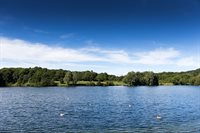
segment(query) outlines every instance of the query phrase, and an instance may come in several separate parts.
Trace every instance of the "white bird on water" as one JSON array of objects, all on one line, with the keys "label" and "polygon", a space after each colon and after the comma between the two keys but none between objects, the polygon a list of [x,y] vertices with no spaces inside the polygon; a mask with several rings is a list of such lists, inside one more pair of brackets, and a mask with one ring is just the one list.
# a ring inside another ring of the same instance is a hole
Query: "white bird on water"
[{"label": "white bird on water", "polygon": [[157,114],[156,119],[161,119],[162,117],[158,115]]},{"label": "white bird on water", "polygon": [[64,117],[64,113],[60,113],[61,118],[63,115]]}]

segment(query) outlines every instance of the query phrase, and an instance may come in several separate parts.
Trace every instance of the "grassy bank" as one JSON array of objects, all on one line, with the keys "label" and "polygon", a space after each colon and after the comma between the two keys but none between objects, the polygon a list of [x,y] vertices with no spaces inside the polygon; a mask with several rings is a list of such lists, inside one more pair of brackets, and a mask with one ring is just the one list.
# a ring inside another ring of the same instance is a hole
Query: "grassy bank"
[{"label": "grassy bank", "polygon": [[57,85],[58,86],[64,87],[67,86],[65,87],[70,86],[123,86],[128,85],[121,81],[112,81],[114,82],[108,81],[101,82],[95,81],[79,81],[75,84],[74,85],[71,81],[69,85],[65,83],[61,83],[60,81],[55,81],[55,82]]}]

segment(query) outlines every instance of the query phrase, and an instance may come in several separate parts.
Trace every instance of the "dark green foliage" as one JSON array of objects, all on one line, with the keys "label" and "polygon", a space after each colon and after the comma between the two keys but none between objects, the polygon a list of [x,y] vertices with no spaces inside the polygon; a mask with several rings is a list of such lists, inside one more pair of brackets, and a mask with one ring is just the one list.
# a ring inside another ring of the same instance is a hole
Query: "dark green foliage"
[{"label": "dark green foliage", "polygon": [[64,83],[63,79],[66,73],[67,72],[61,69],[57,70],[55,70],[55,74],[53,78],[55,82],[56,81],[60,81],[60,83]]},{"label": "dark green foliage", "polygon": [[96,76],[97,76],[97,73],[96,73],[92,71],[85,71],[84,73],[83,71],[83,75],[82,79],[85,81],[94,81]]},{"label": "dark green foliage", "polygon": [[103,85],[99,80],[97,83],[97,86],[103,86]]},{"label": "dark green foliage", "polygon": [[72,75],[72,79],[73,85],[77,85],[76,84],[78,80],[78,77],[77,72],[73,72]]},{"label": "dark green foliage", "polygon": [[41,77],[40,86],[55,86],[55,85],[54,81],[52,77],[53,77],[53,73],[51,71],[49,72],[47,71],[43,73]]},{"label": "dark green foliage", "polygon": [[70,82],[72,82],[73,78],[72,72],[67,72],[65,75],[64,79],[63,79],[66,84],[67,82],[67,85],[70,85]]},{"label": "dark green foliage", "polygon": [[145,81],[144,79],[144,84],[148,86],[155,86],[159,85],[158,77],[155,73],[151,72],[146,72],[145,74],[144,72],[144,77]]},{"label": "dark green foliage", "polygon": [[136,79],[137,81],[136,76],[134,72],[130,72],[124,77],[123,82],[124,82],[130,86],[134,86],[136,83]]},{"label": "dark green foliage", "polygon": [[5,80],[3,78],[1,72],[0,74],[0,86],[3,87],[1,86],[6,86]]},{"label": "dark green foliage", "polygon": [[158,79],[157,75],[152,72],[146,72],[142,73],[136,72],[138,73],[133,72],[129,72],[124,78],[123,81],[129,86],[139,86],[143,85],[148,86],[154,86],[158,85]]},{"label": "dark green foliage", "polygon": [[96,78],[97,81],[104,81],[108,80],[108,74],[106,73],[101,73],[97,75]]},{"label": "dark green foliage", "polygon": [[105,86],[114,86],[114,83],[111,81],[106,81]]},{"label": "dark green foliage", "polygon": [[49,70],[45,68],[36,67],[34,68],[6,68],[0,69],[0,72],[2,76],[3,81],[5,82],[5,86],[11,86],[9,85],[18,86],[54,86],[55,84],[53,78],[55,74],[56,73],[52,70]]},{"label": "dark green foliage", "polygon": [[33,68],[4,68],[0,69],[0,86],[54,86],[60,83],[63,84],[64,82],[68,85],[84,85],[95,86],[93,85],[102,86],[110,86],[114,85],[115,82],[119,82],[124,83],[129,86],[139,86],[143,85],[148,86],[152,86],[169,84],[178,85],[200,85],[200,69],[194,70],[195,71],[179,72],[168,72],[158,73],[156,74],[152,72],[130,72],[126,75],[124,76],[120,76],[110,75],[106,73],[99,73],[99,74],[92,71],[84,71],[80,72],[76,71],[73,72],[65,70],[60,69],[58,70],[51,70],[44,68],[39,67],[35,67]]},{"label": "dark green foliage", "polygon": [[12,78],[13,73],[13,69],[8,69],[4,68],[2,69],[1,70],[1,75],[3,79],[5,82],[5,84],[12,83],[13,81],[13,76]]},{"label": "dark green foliage", "polygon": [[158,74],[159,78],[160,85],[161,84],[165,84],[170,83],[174,85],[200,85],[200,69],[198,69],[196,70],[184,72],[166,72],[160,73]]}]

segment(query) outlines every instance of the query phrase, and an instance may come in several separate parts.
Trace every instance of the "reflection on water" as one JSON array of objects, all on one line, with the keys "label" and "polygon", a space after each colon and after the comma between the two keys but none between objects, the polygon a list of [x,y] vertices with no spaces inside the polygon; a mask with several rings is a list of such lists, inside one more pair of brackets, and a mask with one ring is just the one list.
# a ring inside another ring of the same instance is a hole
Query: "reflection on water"
[{"label": "reflection on water", "polygon": [[40,132],[146,132],[200,132],[200,87],[185,86],[167,87],[162,86],[160,87],[83,87],[61,88],[57,87],[41,88],[0,88],[0,132],[27,132],[31,131]]}]

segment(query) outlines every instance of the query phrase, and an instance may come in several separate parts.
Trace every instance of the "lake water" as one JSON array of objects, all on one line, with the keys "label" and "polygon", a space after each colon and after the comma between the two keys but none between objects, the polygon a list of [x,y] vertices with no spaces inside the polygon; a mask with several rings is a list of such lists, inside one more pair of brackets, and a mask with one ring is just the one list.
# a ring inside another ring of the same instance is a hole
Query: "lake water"
[{"label": "lake water", "polygon": [[[76,87],[66,88],[62,87],[34,88],[22,88],[18,87],[6,88],[0,88],[0,132],[69,132],[137,132],[152,133],[160,132],[158,133],[167,132],[200,132],[200,87],[184,86],[161,86],[159,87]],[[158,120],[157,116],[160,117]]]}]

